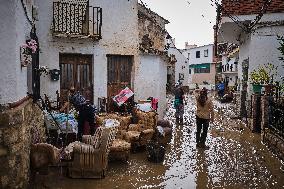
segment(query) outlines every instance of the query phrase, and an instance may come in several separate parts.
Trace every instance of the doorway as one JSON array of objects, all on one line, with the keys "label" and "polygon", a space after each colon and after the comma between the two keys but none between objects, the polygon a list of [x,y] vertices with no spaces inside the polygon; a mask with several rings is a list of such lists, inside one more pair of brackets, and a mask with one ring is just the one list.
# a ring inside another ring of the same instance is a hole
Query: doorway
[{"label": "doorway", "polygon": [[68,89],[72,86],[74,86],[76,90],[80,91],[81,94],[88,100],[93,103],[93,66],[92,62],[93,58],[92,55],[72,54],[60,54],[59,57],[60,69],[61,73],[60,88],[61,101],[66,101],[67,99],[68,93]]},{"label": "doorway", "polygon": [[112,98],[116,95],[123,89],[128,86],[131,90],[131,76],[133,61],[133,56],[123,55],[107,55],[107,62],[108,70],[107,74],[108,81],[107,85],[108,111],[118,111],[119,109],[113,101]]}]

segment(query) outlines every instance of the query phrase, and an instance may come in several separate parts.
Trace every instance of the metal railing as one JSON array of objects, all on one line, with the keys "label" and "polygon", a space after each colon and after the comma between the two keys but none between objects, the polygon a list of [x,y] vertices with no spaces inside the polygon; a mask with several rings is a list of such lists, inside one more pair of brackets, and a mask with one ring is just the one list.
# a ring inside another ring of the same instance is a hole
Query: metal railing
[{"label": "metal railing", "polygon": [[269,100],[269,128],[276,132],[276,133],[284,139],[284,104],[279,103],[276,101],[271,97]]},{"label": "metal railing", "polygon": [[88,0],[87,2],[83,4],[63,2],[53,2],[53,35],[61,34],[61,35],[77,37],[82,36],[86,36],[101,39],[102,14],[102,8],[89,6]]},{"label": "metal railing", "polygon": [[284,141],[284,99],[282,95],[281,97],[280,86],[278,82],[277,84],[271,92],[270,91],[268,105],[269,105],[268,114],[268,124],[269,128],[276,132]]}]

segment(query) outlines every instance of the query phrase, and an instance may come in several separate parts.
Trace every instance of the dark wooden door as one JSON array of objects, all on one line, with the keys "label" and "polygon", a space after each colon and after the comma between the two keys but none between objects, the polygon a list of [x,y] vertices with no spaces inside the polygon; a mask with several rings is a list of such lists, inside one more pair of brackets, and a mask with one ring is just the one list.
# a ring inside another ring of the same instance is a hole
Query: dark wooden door
[{"label": "dark wooden door", "polygon": [[61,99],[62,101],[67,100],[68,90],[71,86],[73,86],[83,94],[86,99],[91,101],[92,103],[93,101],[93,72],[92,55],[70,54],[60,54],[59,60],[60,64],[61,75],[60,86],[60,91]]},{"label": "dark wooden door", "polygon": [[108,77],[107,93],[108,97],[108,111],[116,111],[117,107],[114,103],[112,99],[115,95],[117,95],[120,91],[126,87],[129,87],[131,90],[131,74],[133,62],[133,56],[113,55],[107,55],[108,73],[107,77]]}]

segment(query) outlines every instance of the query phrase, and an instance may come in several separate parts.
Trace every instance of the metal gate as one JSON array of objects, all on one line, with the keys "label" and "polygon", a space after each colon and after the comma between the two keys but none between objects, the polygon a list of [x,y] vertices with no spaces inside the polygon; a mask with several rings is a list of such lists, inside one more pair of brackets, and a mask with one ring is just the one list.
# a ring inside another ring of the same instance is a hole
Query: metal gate
[{"label": "metal gate", "polygon": [[68,89],[72,86],[73,86],[83,94],[86,99],[91,101],[92,103],[93,101],[93,72],[92,55],[70,54],[60,54],[59,58],[61,75],[60,86],[60,90],[61,100],[63,101],[67,99],[68,91]]},{"label": "metal gate", "polygon": [[108,99],[108,111],[118,111],[118,107],[113,103],[112,97],[113,97],[118,94],[121,90],[127,87],[131,88],[131,74],[133,62],[133,56],[113,55],[107,55],[108,73],[107,77],[108,77],[107,91]]},{"label": "metal gate", "polygon": [[269,109],[268,113],[269,119],[268,118],[269,129],[273,130],[276,133],[284,140],[284,100],[280,98],[279,99],[272,97],[274,96],[269,96]]}]

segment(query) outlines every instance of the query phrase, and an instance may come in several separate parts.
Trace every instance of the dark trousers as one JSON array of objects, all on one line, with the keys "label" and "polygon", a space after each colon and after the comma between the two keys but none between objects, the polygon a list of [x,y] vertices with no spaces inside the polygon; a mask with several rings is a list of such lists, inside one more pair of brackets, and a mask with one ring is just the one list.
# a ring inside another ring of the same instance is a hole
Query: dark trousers
[{"label": "dark trousers", "polygon": [[[205,144],[206,139],[209,125],[209,119],[205,119],[199,118],[197,115],[196,117],[197,130],[196,135],[196,142],[198,143]],[[201,130],[203,130],[202,132],[201,134]]]},{"label": "dark trousers", "polygon": [[91,135],[93,135],[95,132],[94,113],[92,107],[89,105],[84,105],[84,106],[80,108],[79,112],[78,121],[78,138],[81,142],[82,138],[83,132],[85,122],[87,121],[89,123]]}]

